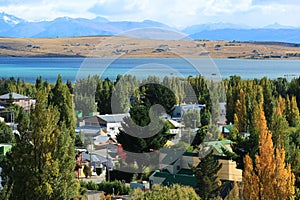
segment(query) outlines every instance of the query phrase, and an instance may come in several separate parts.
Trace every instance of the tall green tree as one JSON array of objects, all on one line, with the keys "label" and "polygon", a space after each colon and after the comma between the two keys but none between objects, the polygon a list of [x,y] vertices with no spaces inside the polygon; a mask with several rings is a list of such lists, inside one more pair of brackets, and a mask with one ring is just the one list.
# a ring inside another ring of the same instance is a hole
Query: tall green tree
[{"label": "tall green tree", "polygon": [[287,105],[286,103],[287,116],[286,116],[290,126],[294,127],[298,127],[300,123],[300,119],[299,110],[297,106],[297,104],[295,96],[292,96],[290,100],[287,96]]},{"label": "tall green tree", "polygon": [[68,88],[65,84],[62,83],[62,78],[59,74],[56,84],[49,94],[48,102],[50,106],[51,105],[52,105],[58,109],[59,114],[59,118],[58,125],[63,124],[65,124],[67,129],[69,130],[71,135],[74,137],[75,131],[75,120],[73,102],[71,94]]},{"label": "tall green tree", "polygon": [[110,114],[112,113],[111,102],[111,97],[113,92],[114,84],[114,83],[107,78],[103,81],[101,79],[98,83],[96,91],[95,98],[97,105],[97,111],[101,113],[99,114]]},{"label": "tall green tree", "polygon": [[159,163],[158,160],[158,155],[151,154],[150,156],[149,152],[154,152],[163,148],[169,138],[170,139],[174,136],[168,133],[169,128],[167,124],[164,120],[160,119],[155,113],[149,114],[154,116],[152,116],[152,122],[148,113],[148,109],[141,105],[135,105],[130,113],[131,113],[131,118],[125,118],[119,133],[118,132],[117,139],[118,143],[120,143],[125,151],[129,152],[126,160],[128,164],[136,161],[140,170],[147,166],[152,166]]},{"label": "tall green tree", "polygon": [[[67,127],[64,120],[59,124],[60,117],[59,112],[57,107],[52,105],[48,105],[47,94],[41,87],[37,94],[37,99],[35,107],[31,110],[30,119],[30,132],[23,127],[19,129],[20,135],[16,137],[16,143],[13,147],[10,153],[8,153],[5,160],[0,166],[3,168],[2,177],[5,182],[6,188],[11,191],[10,195],[7,199],[17,200],[20,199],[35,199],[39,200],[50,199],[72,199],[77,193],[77,185],[75,180],[74,167],[74,156],[75,156],[73,139],[70,135],[70,131]],[[20,119],[21,123],[25,119]]]},{"label": "tall green tree", "polygon": [[264,101],[263,108],[266,118],[268,127],[270,128],[272,123],[272,118],[274,111],[274,106],[275,104],[273,95],[274,89],[273,82],[269,80],[265,77],[261,79],[261,85],[263,89],[263,97]]},{"label": "tall green tree", "polygon": [[75,110],[83,113],[83,116],[87,116],[89,113],[97,111],[96,103],[95,98],[96,89],[97,85],[100,80],[100,76],[94,75],[96,76],[89,76],[85,79],[80,79],[76,80],[75,85],[73,90],[74,96]]},{"label": "tall green tree", "polygon": [[197,180],[197,187],[196,191],[200,197],[201,199],[206,200],[216,198],[219,196],[223,187],[219,180],[217,175],[219,171],[222,167],[222,164],[218,162],[218,160],[212,155],[212,151],[207,155],[201,159],[200,163],[195,167],[191,167],[192,170]]}]

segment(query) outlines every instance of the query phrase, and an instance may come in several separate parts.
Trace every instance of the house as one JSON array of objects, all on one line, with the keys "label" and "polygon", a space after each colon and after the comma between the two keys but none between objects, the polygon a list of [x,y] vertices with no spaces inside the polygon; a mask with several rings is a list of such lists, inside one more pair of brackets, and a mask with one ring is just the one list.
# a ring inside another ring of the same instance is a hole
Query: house
[{"label": "house", "polygon": [[222,180],[235,181],[242,181],[242,170],[236,168],[236,162],[230,159],[224,152],[224,150],[231,152],[232,152],[231,145],[231,141],[229,140],[221,140],[219,141],[213,141],[205,142],[203,143],[204,149],[211,149],[216,157],[222,165],[222,167],[218,174],[220,179]]},{"label": "house", "polygon": [[124,113],[126,114],[113,114],[101,115],[97,115],[98,121],[100,126],[104,128],[102,129],[109,135],[113,138],[119,133],[119,128],[121,128],[121,123],[122,123],[124,118],[126,117],[130,117],[130,114],[128,113]]},{"label": "house", "polygon": [[[201,158],[199,153],[177,151],[171,150],[166,150],[160,154],[160,170],[155,171],[149,178],[151,184],[160,184],[165,185],[178,184],[185,185],[193,187],[197,186],[196,178],[189,166],[197,166],[201,162]],[[242,170],[236,168],[236,163],[224,154],[223,150],[225,149],[232,152],[230,145],[231,141],[229,140],[224,140],[222,141],[214,141],[204,142],[203,149],[207,152],[212,150],[215,157],[222,165],[218,175],[221,181],[228,181],[232,182],[235,181],[242,182]]]},{"label": "house", "polygon": [[0,96],[0,103],[5,105],[9,105],[10,103],[18,105],[22,107],[27,111],[30,110],[31,106],[35,104],[35,100],[30,97],[19,94],[12,92],[13,93],[8,93]]},{"label": "house", "polygon": [[204,104],[188,104],[182,105],[183,104],[179,105],[175,105],[173,108],[173,112],[172,119],[179,120],[181,120],[184,114],[185,113],[189,110],[197,110],[201,111],[202,107],[203,108],[207,106]]},{"label": "house", "polygon": [[78,126],[75,130],[76,134],[82,133],[86,138],[99,136],[104,134],[104,131],[105,127],[100,125],[97,116],[93,116],[89,117],[84,117],[79,119]]}]

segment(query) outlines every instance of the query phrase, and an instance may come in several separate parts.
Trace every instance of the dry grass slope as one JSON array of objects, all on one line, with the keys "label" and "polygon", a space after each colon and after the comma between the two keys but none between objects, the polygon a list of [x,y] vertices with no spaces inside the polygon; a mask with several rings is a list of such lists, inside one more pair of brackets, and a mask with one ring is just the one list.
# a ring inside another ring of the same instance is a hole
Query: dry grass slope
[{"label": "dry grass slope", "polygon": [[271,58],[276,59],[280,58],[295,59],[300,59],[300,47],[295,47],[283,45],[276,43],[258,43],[260,44],[222,41],[203,41],[181,40],[154,40],[137,38],[97,36],[94,37],[83,37],[61,38],[0,38],[0,56],[43,57],[48,56],[63,57],[67,56],[74,57],[104,57],[108,58],[121,57],[184,57],[197,58],[201,57],[224,58],[245,58],[262,59]]}]

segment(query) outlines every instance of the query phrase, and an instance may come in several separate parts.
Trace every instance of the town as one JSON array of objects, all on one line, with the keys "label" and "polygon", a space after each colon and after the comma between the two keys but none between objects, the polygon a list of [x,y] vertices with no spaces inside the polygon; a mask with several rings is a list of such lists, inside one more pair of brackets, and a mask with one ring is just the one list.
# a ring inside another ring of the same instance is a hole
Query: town
[{"label": "town", "polygon": [[[160,191],[156,196],[171,195],[179,191],[193,199],[248,199],[254,192],[258,195],[273,195],[274,198],[286,199],[294,196],[299,198],[299,127],[300,123],[299,106],[300,95],[299,78],[288,82],[285,78],[253,80],[243,80],[236,75],[216,83],[201,76],[184,78],[166,77],[162,80],[151,76],[141,81],[130,75],[117,76],[116,80],[102,79],[96,76],[78,80],[73,84],[68,81],[64,83],[59,75],[56,84],[51,84],[40,77],[32,84],[13,79],[2,79],[0,83],[0,136],[2,189],[0,194],[2,199],[20,199],[24,197],[42,199],[51,196],[55,199],[83,199],[87,198],[118,199],[139,199]],[[266,189],[261,188],[260,184],[267,185]]]}]

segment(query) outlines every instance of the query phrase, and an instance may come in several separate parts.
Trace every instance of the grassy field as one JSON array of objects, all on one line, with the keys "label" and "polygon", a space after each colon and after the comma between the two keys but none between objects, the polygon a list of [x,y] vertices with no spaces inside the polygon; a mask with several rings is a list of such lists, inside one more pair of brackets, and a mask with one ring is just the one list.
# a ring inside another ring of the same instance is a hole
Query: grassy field
[{"label": "grassy field", "polygon": [[66,56],[75,57],[104,57],[108,58],[121,57],[179,57],[200,58],[198,57],[226,58],[230,58],[275,59],[281,58],[290,59],[300,59],[300,47],[287,46],[286,44],[276,43],[250,43],[219,41],[203,41],[181,40],[153,40],[136,38],[99,36],[97,37],[83,37],[61,38],[0,38],[0,56],[42,57],[47,56],[62,57]]}]

